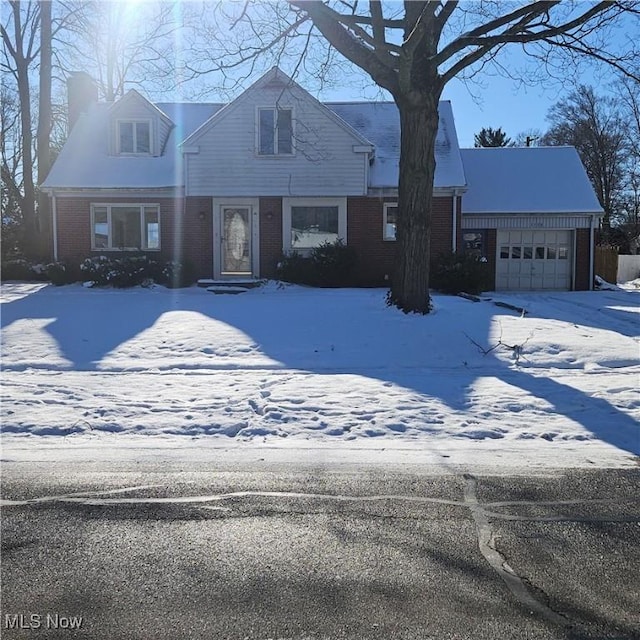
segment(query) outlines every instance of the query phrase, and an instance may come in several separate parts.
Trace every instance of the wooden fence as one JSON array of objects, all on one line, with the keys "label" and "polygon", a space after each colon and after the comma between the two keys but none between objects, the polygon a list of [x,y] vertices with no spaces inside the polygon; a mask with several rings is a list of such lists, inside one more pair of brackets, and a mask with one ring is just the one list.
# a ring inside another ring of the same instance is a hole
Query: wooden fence
[{"label": "wooden fence", "polygon": [[601,246],[595,246],[595,275],[598,275],[606,281],[615,284],[617,281],[618,259],[618,249],[613,247]]}]

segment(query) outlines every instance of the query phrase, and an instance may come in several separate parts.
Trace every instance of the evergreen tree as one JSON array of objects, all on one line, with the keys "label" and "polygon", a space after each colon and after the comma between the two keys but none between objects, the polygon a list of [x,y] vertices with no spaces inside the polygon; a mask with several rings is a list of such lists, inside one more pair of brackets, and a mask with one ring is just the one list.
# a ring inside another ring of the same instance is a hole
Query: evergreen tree
[{"label": "evergreen tree", "polygon": [[495,129],[489,127],[487,128],[482,128],[480,132],[474,135],[474,147],[478,148],[483,147],[499,147],[514,146],[512,141],[501,128]]}]

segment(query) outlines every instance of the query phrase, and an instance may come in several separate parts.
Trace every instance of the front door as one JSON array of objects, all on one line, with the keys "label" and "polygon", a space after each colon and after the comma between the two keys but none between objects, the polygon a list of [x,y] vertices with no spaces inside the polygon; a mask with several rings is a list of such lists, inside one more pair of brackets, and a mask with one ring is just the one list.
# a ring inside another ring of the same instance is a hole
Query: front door
[{"label": "front door", "polygon": [[214,221],[213,228],[213,273],[215,279],[243,279],[259,277],[259,200],[252,198],[213,198]]},{"label": "front door", "polygon": [[250,206],[222,206],[220,220],[221,227],[220,231],[221,247],[221,276],[252,276],[252,218]]}]

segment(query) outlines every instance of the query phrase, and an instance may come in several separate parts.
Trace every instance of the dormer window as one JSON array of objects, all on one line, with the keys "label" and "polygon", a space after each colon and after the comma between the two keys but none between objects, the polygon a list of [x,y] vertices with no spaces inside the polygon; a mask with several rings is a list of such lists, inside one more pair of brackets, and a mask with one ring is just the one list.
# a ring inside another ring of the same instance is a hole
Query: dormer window
[{"label": "dormer window", "polygon": [[293,152],[293,128],[292,109],[288,108],[258,108],[258,153],[265,156],[276,155],[291,155]]},{"label": "dormer window", "polygon": [[151,122],[148,120],[120,120],[117,124],[117,132],[118,154],[151,154]]}]

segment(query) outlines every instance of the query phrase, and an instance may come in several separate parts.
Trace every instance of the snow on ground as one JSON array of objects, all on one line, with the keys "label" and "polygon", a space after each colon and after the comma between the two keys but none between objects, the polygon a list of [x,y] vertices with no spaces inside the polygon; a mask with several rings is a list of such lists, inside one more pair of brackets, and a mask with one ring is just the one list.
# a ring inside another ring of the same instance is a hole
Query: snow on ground
[{"label": "snow on ground", "polygon": [[[44,447],[58,453],[89,445],[115,451],[133,447],[185,449],[254,445],[291,448],[339,448],[345,451],[420,451],[457,461],[483,456],[517,465],[634,465],[633,455],[640,455],[640,291],[634,288],[591,292],[490,294],[476,303],[458,297],[434,296],[435,311],[427,316],[406,315],[385,306],[383,290],[321,290],[273,284],[238,295],[215,295],[199,288],[106,290],[5,282],[1,289],[2,335],[2,441],[4,452]],[[526,315],[494,304],[495,299],[526,309]]]}]

